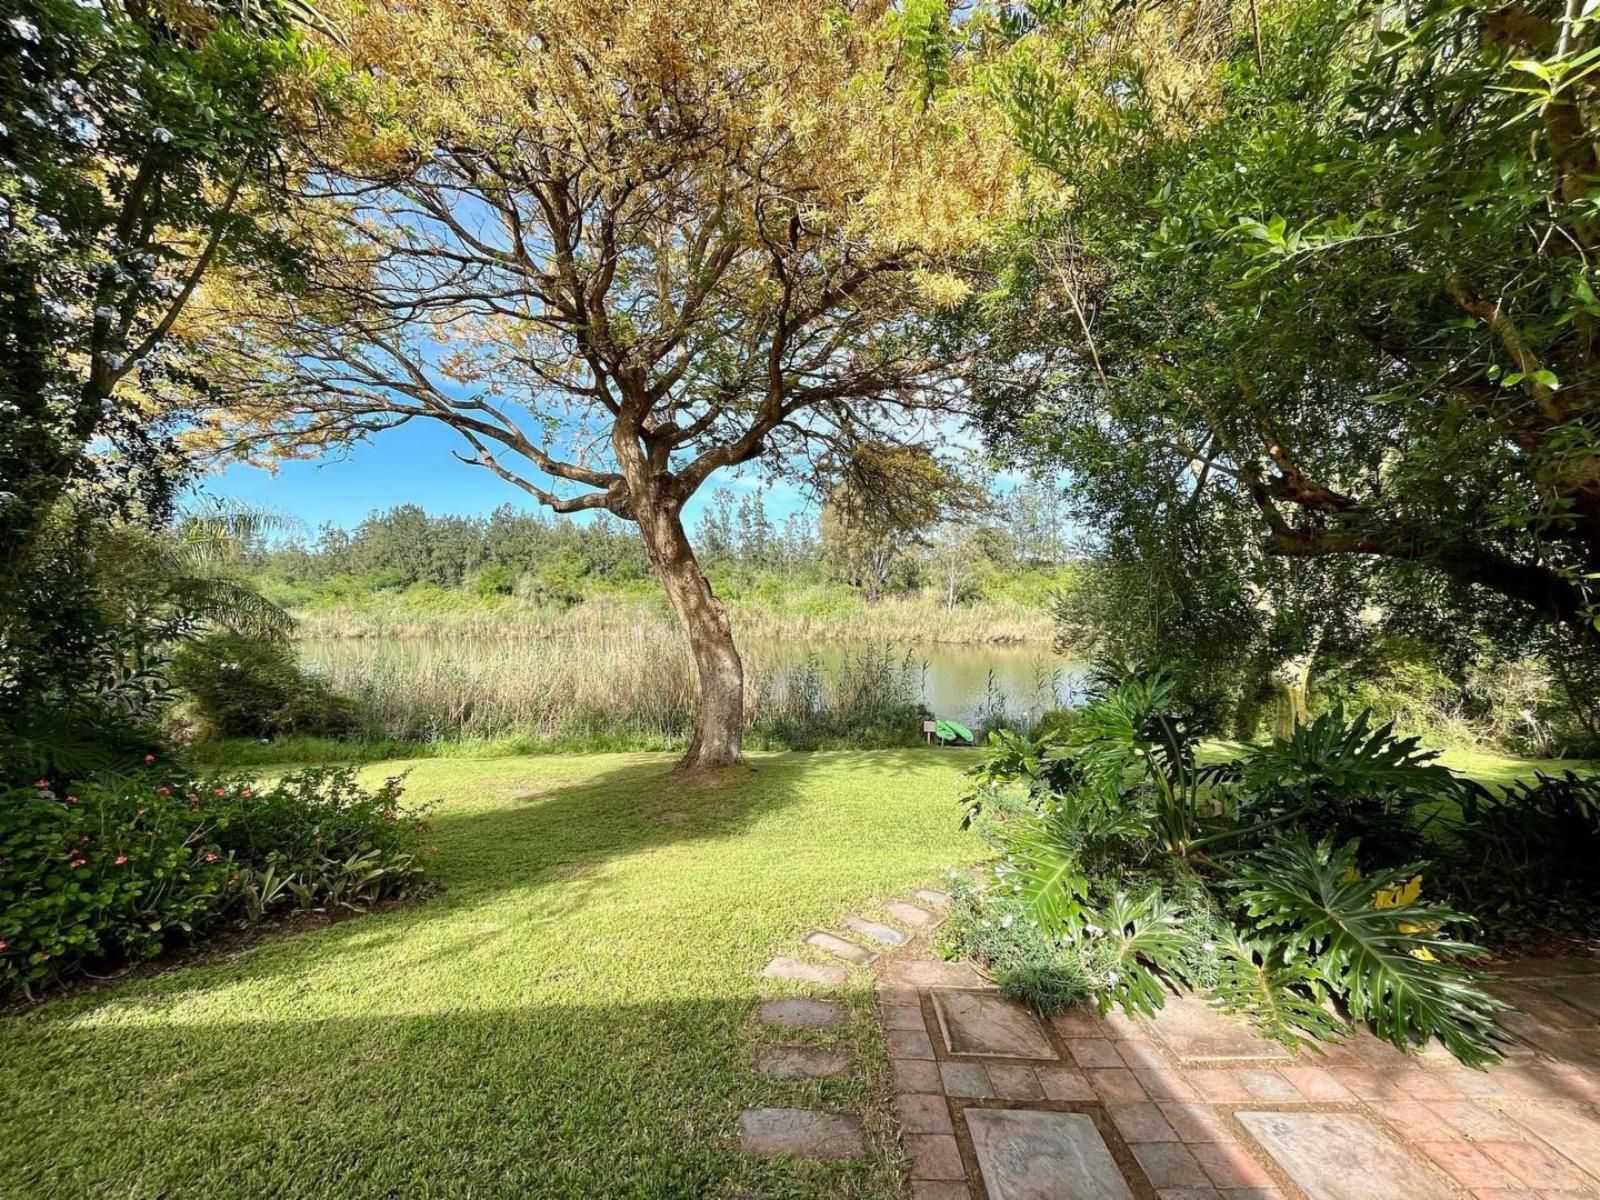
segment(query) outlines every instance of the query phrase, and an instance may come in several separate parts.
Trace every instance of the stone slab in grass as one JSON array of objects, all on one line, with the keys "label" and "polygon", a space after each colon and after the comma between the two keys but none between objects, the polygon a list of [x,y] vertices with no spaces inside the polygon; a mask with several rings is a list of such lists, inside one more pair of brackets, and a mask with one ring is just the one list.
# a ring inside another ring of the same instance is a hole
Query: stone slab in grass
[{"label": "stone slab in grass", "polygon": [[911,939],[906,933],[887,925],[857,916],[852,916],[844,922],[846,928],[871,940],[892,947],[904,946]]},{"label": "stone slab in grass", "polygon": [[740,1117],[741,1147],[745,1153],[760,1157],[786,1155],[823,1160],[847,1159],[865,1153],[865,1144],[860,1117],[852,1115],[791,1108],[760,1108],[745,1110]]},{"label": "stone slab in grass", "polygon": [[1091,1118],[1083,1114],[1030,1110],[968,1109],[964,1113],[989,1200],[1132,1200],[1133,1194]]},{"label": "stone slab in grass", "polygon": [[1190,1063],[1225,1064],[1233,1061],[1288,1060],[1295,1056],[1283,1044],[1260,1037],[1240,1019],[1219,1013],[1203,1000],[1193,996],[1171,997],[1150,1023],[1150,1031],[1183,1061]]},{"label": "stone slab in grass", "polygon": [[921,900],[937,908],[944,908],[948,906],[950,899],[949,894],[941,891],[926,889],[920,889],[915,894]]},{"label": "stone slab in grass", "polygon": [[1448,1200],[1458,1194],[1439,1176],[1384,1137],[1370,1120],[1352,1113],[1248,1111],[1235,1113],[1238,1120],[1310,1200],[1368,1200],[1376,1196],[1403,1197],[1407,1200]]},{"label": "stone slab in grass", "polygon": [[943,990],[933,993],[934,1005],[946,1046],[951,1054],[1032,1059],[1054,1059],[1058,1058],[1037,1018],[1028,1010],[991,992]]},{"label": "stone slab in grass", "polygon": [[843,968],[824,964],[811,963],[787,955],[775,957],[763,970],[762,975],[766,977],[831,986],[839,986],[846,982],[849,973]]},{"label": "stone slab in grass", "polygon": [[934,914],[925,909],[903,901],[889,901],[883,906],[886,913],[893,919],[905,925],[918,928],[929,925],[936,919]]},{"label": "stone slab in grass", "polygon": [[845,1009],[837,1003],[800,997],[769,1000],[760,1004],[759,1015],[761,1022],[779,1027],[796,1029],[833,1027],[845,1024],[848,1018]]},{"label": "stone slab in grass", "polygon": [[870,964],[875,956],[873,952],[826,931],[812,931],[803,939],[806,943],[851,963],[862,966]]},{"label": "stone slab in grass", "polygon": [[758,1073],[768,1078],[788,1080],[798,1080],[830,1077],[842,1073],[848,1064],[848,1055],[842,1051],[806,1046],[779,1045],[758,1048],[755,1054],[755,1068]]}]

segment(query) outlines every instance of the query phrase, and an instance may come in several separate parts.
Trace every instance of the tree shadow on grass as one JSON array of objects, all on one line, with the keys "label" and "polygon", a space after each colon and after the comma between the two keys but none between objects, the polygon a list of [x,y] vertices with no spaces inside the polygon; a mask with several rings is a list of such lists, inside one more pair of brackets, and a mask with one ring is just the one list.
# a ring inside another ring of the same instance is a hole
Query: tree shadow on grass
[{"label": "tree shadow on grass", "polygon": [[[298,1200],[428,1197],[726,1197],[750,1187],[769,1197],[896,1196],[900,1164],[886,1105],[890,1089],[868,998],[858,998],[852,1028],[824,1033],[856,1053],[856,1069],[835,1080],[787,1083],[759,1080],[750,1069],[750,1004],[725,998],[608,1004],[548,1004],[480,1011],[373,1012],[358,1018],[259,1014],[218,1021],[63,1023],[10,1043],[0,1065],[0,1100],[8,1105],[8,1136],[0,1141],[0,1194],[21,1197],[291,1197]],[[861,1113],[867,1118],[870,1154],[846,1165],[746,1161],[738,1149],[738,1112],[748,1105],[793,1105]]]},{"label": "tree shadow on grass", "polygon": [[[523,939],[532,925],[557,925],[606,900],[614,885],[607,866],[630,856],[699,841],[737,838],[755,823],[794,804],[806,775],[821,763],[858,777],[865,771],[892,776],[927,758],[918,751],[758,754],[755,768],[704,778],[677,776],[669,756],[629,757],[603,770],[552,781],[549,769],[532,769],[525,780],[505,769],[515,760],[484,760],[484,796],[448,803],[434,815],[432,838],[439,847],[435,874],[441,890],[427,899],[327,925],[270,932],[241,946],[180,961],[172,969],[49,1001],[30,1011],[37,1019],[78,1020],[104,1009],[139,1012],[176,1006],[189,994],[298,975],[309,992],[353,980],[380,958],[385,971],[399,974],[496,953],[523,954]],[[410,789],[417,799],[429,800],[425,782]],[[0,1039],[9,1018],[0,1017]]]}]

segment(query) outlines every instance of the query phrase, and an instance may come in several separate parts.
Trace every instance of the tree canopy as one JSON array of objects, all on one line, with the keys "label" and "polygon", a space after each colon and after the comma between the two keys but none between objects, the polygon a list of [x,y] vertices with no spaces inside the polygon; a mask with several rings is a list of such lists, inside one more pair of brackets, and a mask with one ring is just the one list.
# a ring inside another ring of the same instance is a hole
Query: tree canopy
[{"label": "tree canopy", "polygon": [[[1100,530],[1185,524],[1205,537],[1290,560],[1367,560],[1392,580],[1406,575],[1521,623],[1593,642],[1600,557],[1600,450],[1597,420],[1593,87],[1594,31],[1588,17],[1553,4],[1490,5],[1439,0],[1405,8],[1346,0],[1127,6],[1090,1],[1031,5],[991,55],[987,85],[1011,115],[1013,136],[1065,202],[1042,201],[987,264],[988,291],[971,303],[967,345],[979,356],[975,380],[994,445],[1009,453],[1052,453],[1072,470],[1085,516]],[[1238,553],[1239,573],[1249,576],[1256,554]],[[1356,586],[1345,597],[1358,608],[1369,594]]]}]

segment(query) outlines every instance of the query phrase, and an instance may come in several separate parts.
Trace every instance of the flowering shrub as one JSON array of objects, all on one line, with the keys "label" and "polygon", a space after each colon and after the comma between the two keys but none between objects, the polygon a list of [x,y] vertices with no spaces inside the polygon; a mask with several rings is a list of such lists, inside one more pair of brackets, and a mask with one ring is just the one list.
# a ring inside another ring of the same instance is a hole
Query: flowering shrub
[{"label": "flowering shrub", "polygon": [[400,779],[368,791],[357,783],[353,769],[318,768],[300,772],[266,788],[238,778],[194,779],[180,773],[149,771],[135,778],[92,784],[58,795],[48,781],[0,792],[0,994],[37,989],[90,967],[143,960],[222,927],[248,925],[282,909],[360,908],[379,900],[416,893],[425,881],[420,843],[427,828],[424,810],[402,808]]}]

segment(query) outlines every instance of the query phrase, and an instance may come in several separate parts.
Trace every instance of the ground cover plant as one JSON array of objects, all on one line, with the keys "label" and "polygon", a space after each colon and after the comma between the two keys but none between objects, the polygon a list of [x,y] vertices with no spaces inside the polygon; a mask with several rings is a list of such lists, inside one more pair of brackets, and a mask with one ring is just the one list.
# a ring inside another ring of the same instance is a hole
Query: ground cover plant
[{"label": "ground cover plant", "polygon": [[[37,1199],[95,1194],[363,1200],[394,1195],[654,1198],[728,1195],[742,1187],[767,1197],[899,1199],[904,1177],[890,1109],[893,1088],[869,987],[846,990],[852,1025],[817,1034],[853,1051],[852,1071],[834,1079],[800,1083],[761,1081],[750,1068],[753,1014],[765,961],[808,929],[971,864],[985,848],[947,819],[967,760],[960,752],[918,751],[753,754],[753,768],[710,783],[672,776],[670,755],[429,760],[374,766],[362,778],[369,784],[409,766],[409,791],[442,800],[428,836],[439,893],[425,901],[262,942],[214,961],[51,1002],[0,1023],[0,1100],[10,1117],[0,1151],[0,1193]],[[863,1112],[872,1152],[850,1165],[747,1162],[737,1148],[737,1112],[764,1103]]]},{"label": "ground cover plant", "polygon": [[1035,743],[1010,733],[996,736],[992,758],[971,772],[966,823],[983,823],[1003,854],[993,887],[962,887],[948,946],[990,964],[1007,992],[1050,1010],[1081,999],[1149,1015],[1172,989],[1197,988],[1287,1043],[1337,1036],[1352,1021],[1370,1022],[1379,1035],[1404,1047],[1436,1038],[1462,1060],[1480,1065],[1498,1057],[1500,1003],[1476,987],[1470,968],[1489,953],[1468,939],[1478,922],[1449,900],[1487,891],[1504,899],[1506,885],[1488,882],[1512,867],[1535,863],[1572,907],[1592,879],[1588,849],[1600,835],[1592,780],[1541,776],[1494,793],[1444,767],[1413,741],[1334,711],[1296,729],[1291,737],[1244,748],[1239,757],[1206,765],[1174,703],[1175,683],[1167,673],[1103,674],[1090,701],[1063,734]]},{"label": "ground cover plant", "polygon": [[379,901],[416,894],[425,884],[426,808],[403,805],[398,777],[369,788],[357,783],[353,769],[308,768],[266,786],[238,776],[199,777],[154,763],[138,774],[53,786],[48,778],[0,793],[0,1000],[35,994],[55,983],[139,962],[227,927],[244,927],[286,910],[361,910]]}]

